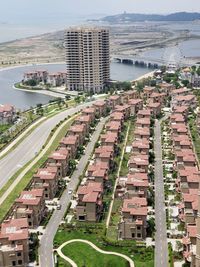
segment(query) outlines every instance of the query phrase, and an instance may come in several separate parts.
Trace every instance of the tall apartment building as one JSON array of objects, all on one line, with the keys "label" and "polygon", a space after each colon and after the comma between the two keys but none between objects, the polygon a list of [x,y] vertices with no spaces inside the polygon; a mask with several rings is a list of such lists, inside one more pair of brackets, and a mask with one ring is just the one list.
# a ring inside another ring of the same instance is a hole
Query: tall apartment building
[{"label": "tall apartment building", "polygon": [[68,90],[84,91],[89,92],[101,92],[105,85],[110,79],[110,63],[109,40],[109,30],[102,28],[70,28],[66,31],[65,36],[66,59],[67,69],[67,86]]}]

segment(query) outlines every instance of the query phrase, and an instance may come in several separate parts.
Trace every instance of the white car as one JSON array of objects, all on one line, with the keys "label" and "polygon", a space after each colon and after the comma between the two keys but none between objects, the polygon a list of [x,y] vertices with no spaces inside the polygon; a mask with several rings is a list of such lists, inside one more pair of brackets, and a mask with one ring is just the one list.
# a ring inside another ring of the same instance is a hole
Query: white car
[{"label": "white car", "polygon": [[69,189],[68,192],[70,195],[74,192],[73,191],[72,189]]}]

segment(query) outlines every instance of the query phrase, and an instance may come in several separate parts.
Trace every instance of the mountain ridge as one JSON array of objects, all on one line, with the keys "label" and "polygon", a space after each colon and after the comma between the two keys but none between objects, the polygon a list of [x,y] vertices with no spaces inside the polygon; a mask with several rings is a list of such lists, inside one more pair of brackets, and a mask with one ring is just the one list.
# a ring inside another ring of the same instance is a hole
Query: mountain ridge
[{"label": "mountain ridge", "polygon": [[116,23],[117,22],[134,22],[153,21],[191,21],[200,20],[200,13],[198,12],[180,12],[172,13],[167,15],[151,14],[130,13],[123,12],[125,13],[120,14],[103,17],[101,20],[104,21]]}]

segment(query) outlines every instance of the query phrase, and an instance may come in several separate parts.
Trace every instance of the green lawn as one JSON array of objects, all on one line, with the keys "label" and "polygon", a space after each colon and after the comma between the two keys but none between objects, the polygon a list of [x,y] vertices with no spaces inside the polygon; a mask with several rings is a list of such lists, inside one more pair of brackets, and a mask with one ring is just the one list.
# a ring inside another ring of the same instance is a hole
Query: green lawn
[{"label": "green lawn", "polygon": [[11,124],[4,124],[0,125],[0,134],[2,134],[12,126]]},{"label": "green lawn", "polygon": [[[135,267],[154,267],[154,252],[153,248],[148,248],[142,247],[134,241],[120,241],[112,242],[106,241],[104,234],[104,229],[103,224],[84,224],[83,228],[68,228],[63,226],[59,228],[55,237],[54,242],[54,247],[58,247],[65,242],[72,239],[83,239],[88,240],[94,243],[98,247],[103,250],[108,251],[118,252],[126,255],[132,258],[135,264]],[[95,267],[100,265],[96,264]],[[61,266],[66,266],[64,265],[58,265]]]},{"label": "green lawn", "polygon": [[124,259],[120,257],[112,255],[108,255],[102,254],[98,252],[90,246],[86,244],[80,242],[77,242],[66,245],[62,250],[63,253],[74,261],[78,266],[79,267],[85,266],[90,267],[98,266],[99,267],[127,267],[129,266],[128,262]]}]

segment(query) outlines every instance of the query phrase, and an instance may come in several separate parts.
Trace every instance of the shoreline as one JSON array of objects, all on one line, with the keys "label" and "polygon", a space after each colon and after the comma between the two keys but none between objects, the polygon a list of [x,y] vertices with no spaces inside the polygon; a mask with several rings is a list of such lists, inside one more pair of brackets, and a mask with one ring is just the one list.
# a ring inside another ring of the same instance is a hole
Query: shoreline
[{"label": "shoreline", "polygon": [[140,81],[140,80],[148,78],[153,76],[153,75],[155,71],[156,70],[149,72],[141,76],[136,79],[131,81],[132,82]]},{"label": "shoreline", "polygon": [[[57,92],[55,92],[47,90],[38,90],[24,89],[15,87],[15,84],[13,84],[12,88],[16,90],[18,90],[31,93],[36,93],[45,95],[55,97],[55,98],[60,97],[65,98],[65,94]],[[38,66],[45,65],[52,65],[63,64],[66,62],[55,62],[53,63],[46,63],[28,64],[18,65],[9,67],[1,68],[0,67],[0,72],[7,71],[7,70],[11,70],[24,67]],[[131,80],[130,81],[131,83],[134,82],[150,77],[153,75],[154,71],[151,71],[147,73],[138,77],[137,79]]]},{"label": "shoreline", "polygon": [[64,60],[63,62],[55,62],[49,63],[51,62],[47,63],[35,63],[29,64],[31,63],[27,64],[21,64],[21,65],[19,64],[14,66],[6,67],[0,67],[0,72],[8,70],[9,70],[25,67],[37,66],[46,65],[54,65],[61,64],[65,64]]}]

